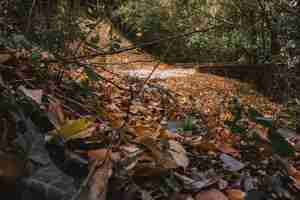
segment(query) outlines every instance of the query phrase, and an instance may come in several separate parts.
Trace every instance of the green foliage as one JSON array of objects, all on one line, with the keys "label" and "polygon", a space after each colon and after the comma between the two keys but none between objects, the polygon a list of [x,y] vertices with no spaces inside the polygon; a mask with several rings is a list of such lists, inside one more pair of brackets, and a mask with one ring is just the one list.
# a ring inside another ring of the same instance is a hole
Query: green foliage
[{"label": "green foliage", "polygon": [[38,52],[33,52],[31,55],[31,59],[34,61],[39,60],[41,58],[41,54]]},{"label": "green foliage", "polygon": [[191,116],[187,116],[184,120],[182,124],[182,130],[185,131],[191,131],[195,130],[196,126],[195,125],[194,118]]}]

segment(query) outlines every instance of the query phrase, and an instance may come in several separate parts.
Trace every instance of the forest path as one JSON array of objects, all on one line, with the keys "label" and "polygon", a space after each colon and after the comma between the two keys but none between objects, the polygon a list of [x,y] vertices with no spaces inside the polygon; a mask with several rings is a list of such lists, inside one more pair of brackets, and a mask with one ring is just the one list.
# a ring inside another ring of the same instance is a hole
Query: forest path
[{"label": "forest path", "polygon": [[[154,82],[171,91],[175,94],[181,105],[189,110],[197,110],[204,113],[214,115],[221,113],[227,98],[236,97],[240,98],[242,104],[254,106],[259,111],[266,115],[270,115],[278,109],[278,105],[272,102],[261,94],[256,91],[255,88],[250,85],[231,78],[218,76],[207,73],[201,73],[196,70],[196,64],[187,63],[168,64],[158,60],[151,54],[140,49],[136,49],[117,54],[106,56],[105,60],[107,68],[115,72],[132,78],[141,80],[149,78],[149,82]],[[122,48],[135,45],[133,43],[117,31],[113,31],[113,37],[120,39],[120,47]],[[111,26],[104,23],[102,30],[97,30],[102,36],[104,46],[109,43],[109,38],[103,36],[107,35]],[[150,73],[155,69],[153,74]]]}]

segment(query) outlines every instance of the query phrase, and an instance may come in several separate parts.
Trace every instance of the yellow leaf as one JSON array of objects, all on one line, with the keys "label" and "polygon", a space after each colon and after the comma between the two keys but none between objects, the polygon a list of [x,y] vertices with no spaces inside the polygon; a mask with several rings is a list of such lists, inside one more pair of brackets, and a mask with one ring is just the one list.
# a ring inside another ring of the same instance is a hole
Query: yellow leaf
[{"label": "yellow leaf", "polygon": [[78,134],[87,129],[94,123],[95,119],[94,117],[82,117],[82,118],[72,121],[61,127],[62,128],[57,131],[57,133],[60,135],[65,139],[67,140],[71,138],[71,137],[74,138],[74,135]]}]

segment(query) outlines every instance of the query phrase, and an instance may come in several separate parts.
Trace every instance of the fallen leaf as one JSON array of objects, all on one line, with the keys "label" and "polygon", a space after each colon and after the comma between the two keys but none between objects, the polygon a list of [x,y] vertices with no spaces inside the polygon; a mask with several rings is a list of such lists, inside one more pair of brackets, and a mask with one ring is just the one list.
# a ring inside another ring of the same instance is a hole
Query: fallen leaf
[{"label": "fallen leaf", "polygon": [[70,121],[59,129],[58,131],[57,129],[57,133],[62,136],[65,140],[72,138],[74,139],[74,136],[78,134],[82,135],[81,132],[89,128],[94,124],[95,118],[91,117],[83,117],[81,118],[76,120]]},{"label": "fallen leaf", "polygon": [[246,193],[240,190],[236,189],[228,189],[230,190],[226,190],[226,193],[229,200],[244,200],[246,196]]},{"label": "fallen leaf", "polygon": [[173,169],[179,167],[177,163],[173,158],[173,156],[169,153],[168,149],[162,149],[164,148],[160,145],[159,141],[151,137],[142,137],[138,138],[137,142],[144,145],[150,152],[159,166],[161,166],[166,169]]},{"label": "fallen leaf", "polygon": [[12,55],[8,54],[0,54],[0,64],[2,64],[6,62],[12,58]]},{"label": "fallen leaf", "polygon": [[108,158],[110,158],[114,161],[116,161],[120,160],[120,154],[117,152],[112,152],[111,150],[107,149],[98,149],[94,150],[90,150],[87,152],[88,156],[91,160],[104,160]]},{"label": "fallen leaf", "polygon": [[133,173],[134,176],[149,177],[160,176],[164,171],[165,173],[167,169],[163,168],[162,166],[158,166],[156,163],[156,159],[155,161],[151,156],[146,154],[146,153],[141,154],[143,155],[138,156],[138,158],[131,163],[130,167],[127,167],[125,168],[129,170],[132,169]]},{"label": "fallen leaf", "polygon": [[[111,125],[111,127],[117,129],[121,127],[122,127],[122,126],[124,122],[123,117],[124,119],[124,115],[120,112],[119,111],[118,109],[117,111],[111,112],[103,112],[103,116],[104,116],[110,121]],[[118,108],[113,108],[116,109]]]},{"label": "fallen leaf", "polygon": [[159,128],[155,129],[151,127],[143,125],[139,125],[135,126],[131,126],[127,128],[128,132],[137,137],[150,137],[157,138],[160,134]]},{"label": "fallen leaf", "polygon": [[184,140],[184,137],[178,134],[179,133],[174,133],[168,130],[165,130],[161,129],[159,137],[163,139],[172,140]]},{"label": "fallen leaf", "polygon": [[97,166],[96,169],[96,170],[90,180],[89,185],[88,200],[106,200],[107,186],[109,180],[112,174],[112,169],[113,165],[111,160],[109,159],[108,159],[104,161],[106,162],[100,162],[101,166]]},{"label": "fallen leaf", "polygon": [[192,140],[192,146],[196,149],[194,150],[200,151],[204,151],[208,152],[211,151],[215,151],[217,147],[215,143],[208,141],[203,141],[193,142]]},{"label": "fallen leaf", "polygon": [[5,153],[1,151],[0,152],[0,183],[8,184],[12,184],[16,183],[17,179],[21,178],[21,177],[26,175],[27,171],[25,163],[25,161],[20,159],[15,155],[9,153]]},{"label": "fallen leaf", "polygon": [[215,189],[211,189],[211,190],[201,192],[197,194],[195,200],[228,200],[228,198],[220,191]]},{"label": "fallen leaf", "polygon": [[194,198],[190,195],[192,194],[178,193],[177,192],[173,194],[172,195],[169,199],[176,200],[194,200]]},{"label": "fallen leaf", "polygon": [[42,103],[43,90],[37,89],[29,89],[25,88],[22,84],[22,86],[19,86],[18,89],[24,93],[27,97],[29,97],[37,103],[40,104]]},{"label": "fallen leaf", "polygon": [[169,143],[170,148],[169,151],[178,166],[183,167],[185,169],[189,164],[189,160],[186,154],[186,152],[182,145],[179,143],[173,140],[170,140]]},{"label": "fallen leaf", "polygon": [[238,171],[245,167],[245,165],[239,161],[230,156],[226,154],[221,154],[220,158],[223,162],[224,163],[224,167],[230,171]]},{"label": "fallen leaf", "polygon": [[292,178],[296,185],[297,184],[300,188],[300,171],[295,168],[292,166],[288,166],[288,167],[287,171],[289,176]]}]

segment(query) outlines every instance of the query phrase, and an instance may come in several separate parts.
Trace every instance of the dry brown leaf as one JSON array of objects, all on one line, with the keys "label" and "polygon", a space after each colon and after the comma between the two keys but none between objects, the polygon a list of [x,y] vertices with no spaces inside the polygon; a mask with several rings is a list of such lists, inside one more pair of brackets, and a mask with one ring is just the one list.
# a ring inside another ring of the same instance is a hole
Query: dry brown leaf
[{"label": "dry brown leaf", "polygon": [[0,64],[2,64],[6,62],[12,58],[12,55],[8,54],[0,54]]},{"label": "dry brown leaf", "polygon": [[151,127],[143,125],[137,125],[135,126],[129,126],[127,130],[128,130],[128,132],[137,137],[150,137],[157,138],[160,134],[159,128],[155,129]]},{"label": "dry brown leaf", "polygon": [[118,129],[118,128],[122,127],[122,126],[124,122],[123,117],[124,119],[124,115],[118,110],[114,112],[103,112],[103,116],[104,116],[109,120],[110,120],[112,128]]},{"label": "dry brown leaf", "polygon": [[194,200],[194,198],[190,195],[192,194],[187,194],[175,192],[170,198],[170,199],[175,200]]},{"label": "dry brown leaf", "polygon": [[201,151],[215,151],[217,147],[216,146],[213,142],[207,141],[203,141],[196,143],[192,144],[192,146],[196,149],[194,150]]},{"label": "dry brown leaf", "polygon": [[0,152],[0,182],[3,183],[12,184],[16,183],[17,179],[25,175],[27,172],[26,166],[24,161],[20,159],[16,156],[12,154],[8,153]]},{"label": "dry brown leaf", "polygon": [[195,200],[228,200],[228,198],[220,191],[215,189],[211,189],[211,190],[201,192],[196,195]]},{"label": "dry brown leaf", "polygon": [[136,160],[132,163],[130,168],[128,166],[127,169],[133,169],[132,170],[134,176],[151,177],[158,176],[162,174],[162,173],[166,171],[166,169],[161,166],[158,166],[156,163],[155,159],[149,153],[143,152],[143,153],[137,156]]},{"label": "dry brown leaf", "polygon": [[102,163],[101,162],[101,166],[97,168],[90,180],[89,185],[88,200],[106,200],[107,186],[110,176],[111,178],[112,172],[112,166],[113,168],[112,162],[109,158]]},{"label": "dry brown leaf", "polygon": [[172,140],[170,140],[169,143],[170,148],[169,151],[178,166],[183,167],[185,169],[189,164],[189,160],[186,154],[186,152],[184,148],[181,144],[176,141]]},{"label": "dry brown leaf", "polygon": [[229,200],[244,200],[246,196],[246,193],[240,190],[236,189],[228,189],[230,190],[226,190],[226,193]]},{"label": "dry brown leaf", "polygon": [[184,137],[176,133],[172,133],[171,131],[167,130],[165,130],[161,129],[159,137],[163,139],[172,140],[184,140]]},{"label": "dry brown leaf", "polygon": [[145,106],[141,105],[135,105],[137,104],[133,105],[132,105],[130,109],[131,113],[136,114],[139,112],[144,113],[142,114],[147,114],[148,110],[149,111]]},{"label": "dry brown leaf", "polygon": [[133,170],[133,174],[134,176],[147,177],[152,177],[159,176],[166,171],[166,169],[159,167],[158,167],[153,163],[140,163],[136,165]]},{"label": "dry brown leaf", "polygon": [[157,140],[151,137],[141,137],[137,139],[138,144],[139,143],[142,144],[148,149],[158,165],[164,168],[169,169],[177,168],[179,166],[168,151],[168,149],[163,149]]},{"label": "dry brown leaf", "polygon": [[98,149],[94,150],[90,150],[87,152],[88,156],[91,160],[104,160],[108,158],[110,158],[114,161],[116,161],[120,160],[120,154],[117,152],[112,152],[111,150],[107,149]]},{"label": "dry brown leaf", "polygon": [[288,166],[287,172],[290,177],[294,180],[295,184],[298,184],[296,185],[300,186],[300,171],[295,168],[292,166]]}]

